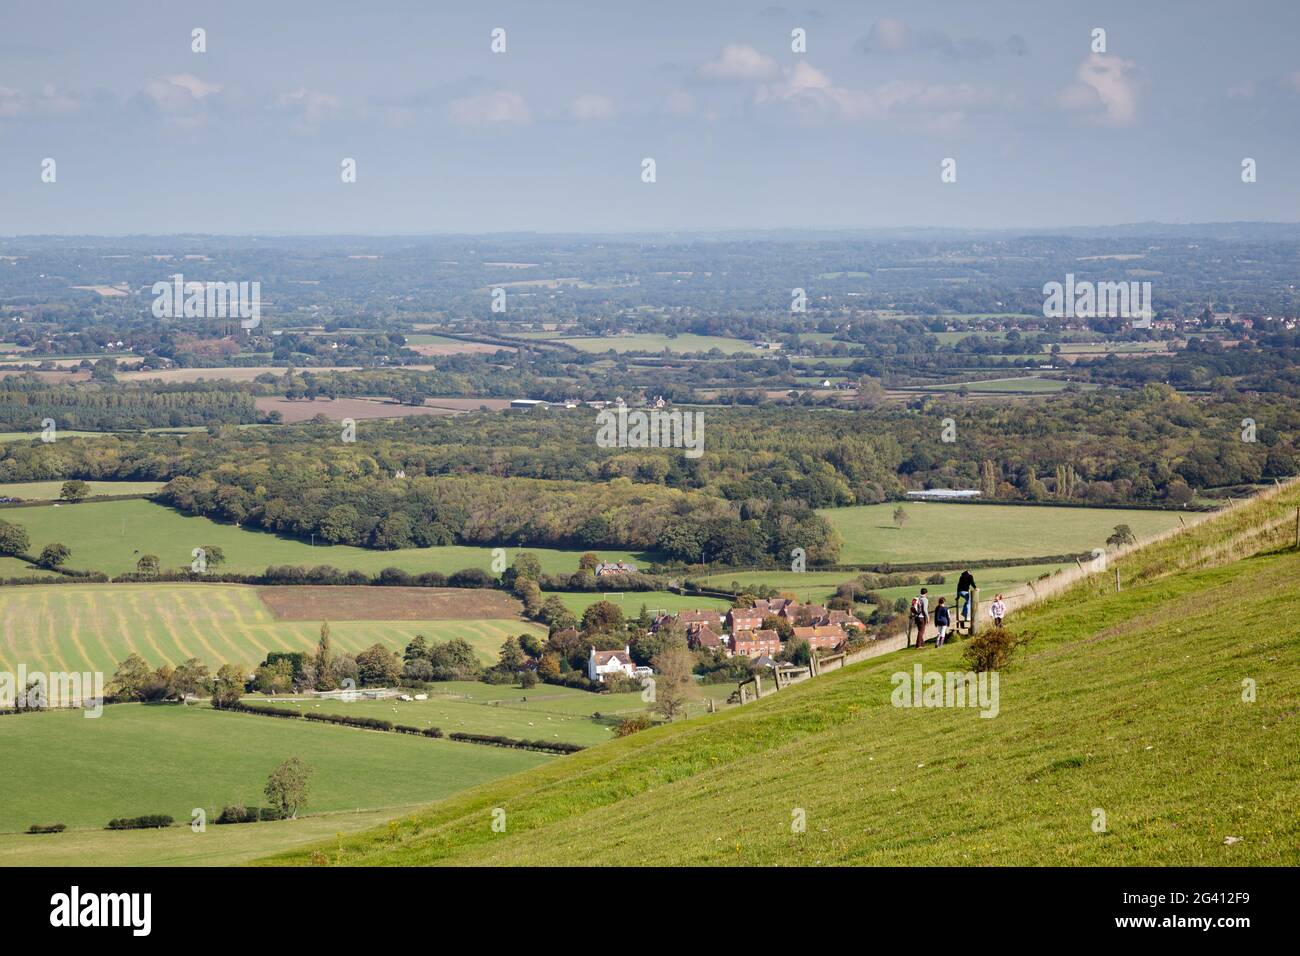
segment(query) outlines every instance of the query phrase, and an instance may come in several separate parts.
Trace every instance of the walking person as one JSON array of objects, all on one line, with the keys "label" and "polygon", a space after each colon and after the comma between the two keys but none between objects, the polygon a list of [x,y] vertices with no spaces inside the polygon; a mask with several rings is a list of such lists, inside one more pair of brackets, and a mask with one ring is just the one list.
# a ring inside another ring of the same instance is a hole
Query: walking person
[{"label": "walking person", "polygon": [[936,648],[943,647],[950,622],[949,609],[946,605],[946,598],[939,597],[934,613],[934,620],[936,627]]},{"label": "walking person", "polygon": [[919,595],[912,602],[912,609],[913,619],[917,629],[917,650],[923,646],[929,616],[929,609],[928,588],[921,588]]},{"label": "walking person", "polygon": [[1001,627],[1006,610],[1006,606],[1002,594],[998,594],[995,600],[990,607],[990,614],[994,621],[995,626]]},{"label": "walking person", "polygon": [[977,586],[970,569],[966,569],[960,574],[957,586],[958,610],[958,624],[969,621],[972,596],[972,592]]}]

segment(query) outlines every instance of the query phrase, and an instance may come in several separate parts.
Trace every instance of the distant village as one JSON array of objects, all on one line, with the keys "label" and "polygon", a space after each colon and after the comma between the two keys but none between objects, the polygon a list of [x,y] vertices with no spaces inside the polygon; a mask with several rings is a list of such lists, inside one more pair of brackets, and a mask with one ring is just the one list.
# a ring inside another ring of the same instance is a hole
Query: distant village
[{"label": "distant village", "polygon": [[[761,666],[775,667],[782,648],[781,632],[776,628],[762,626],[772,618],[788,626],[794,640],[807,641],[812,650],[832,652],[842,649],[855,632],[865,631],[865,625],[847,611],[829,609],[823,605],[803,604],[788,598],[758,599],[748,608],[732,608],[724,613],[717,609],[694,609],[656,616],[651,625],[651,631],[679,623],[685,630],[689,647],[695,650],[710,650],[728,656],[748,657]],[[604,682],[609,674],[621,674],[633,678],[651,676],[651,669],[634,665],[628,647],[621,650],[596,650],[593,646],[588,659],[587,675],[591,680]],[[619,567],[626,573],[629,565],[602,565],[601,568]]]}]

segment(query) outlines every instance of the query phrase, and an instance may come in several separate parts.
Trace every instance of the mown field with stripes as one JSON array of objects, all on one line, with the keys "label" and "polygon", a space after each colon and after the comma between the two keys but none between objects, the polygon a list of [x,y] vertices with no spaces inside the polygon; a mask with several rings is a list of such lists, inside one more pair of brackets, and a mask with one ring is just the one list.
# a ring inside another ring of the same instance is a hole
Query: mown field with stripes
[{"label": "mown field with stripes", "polygon": [[[14,670],[22,663],[30,670],[61,671],[101,670],[110,675],[118,663],[134,651],[154,666],[198,657],[212,667],[226,662],[257,666],[271,650],[313,650],[319,638],[320,621],[278,620],[258,596],[258,588],[236,585],[150,584],[135,585],[103,584],[89,585],[31,586],[7,588],[0,605],[0,670]],[[457,636],[469,641],[485,662],[494,661],[505,638],[527,632],[544,633],[544,628],[521,619],[493,620],[367,620],[329,621],[335,651],[354,653],[378,642],[399,651],[419,633],[431,641],[445,641]]]}]

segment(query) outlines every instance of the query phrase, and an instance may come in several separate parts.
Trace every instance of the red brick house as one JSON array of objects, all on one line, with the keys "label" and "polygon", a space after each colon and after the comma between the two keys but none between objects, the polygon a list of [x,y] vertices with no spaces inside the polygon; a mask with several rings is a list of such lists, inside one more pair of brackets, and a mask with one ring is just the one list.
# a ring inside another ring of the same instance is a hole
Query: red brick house
[{"label": "red brick house", "polygon": [[733,608],[727,615],[726,624],[728,630],[734,635],[744,632],[757,630],[761,627],[764,616],[761,612],[748,609]]},{"label": "red brick house", "polygon": [[732,652],[737,655],[752,657],[758,657],[764,655],[773,656],[780,653],[782,646],[778,632],[773,629],[754,629],[734,632],[731,641]]},{"label": "red brick house", "polygon": [[832,650],[847,640],[847,634],[840,625],[823,625],[819,626],[794,627],[794,638],[804,640],[814,649],[823,649]]},{"label": "red brick house", "polygon": [[692,626],[688,630],[688,644],[693,649],[722,649],[725,645],[722,637],[705,624]]}]

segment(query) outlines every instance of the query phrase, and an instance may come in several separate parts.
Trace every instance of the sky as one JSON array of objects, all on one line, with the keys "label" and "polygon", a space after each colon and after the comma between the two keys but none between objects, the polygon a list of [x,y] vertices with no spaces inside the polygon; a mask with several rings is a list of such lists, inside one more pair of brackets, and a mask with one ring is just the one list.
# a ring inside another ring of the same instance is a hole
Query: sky
[{"label": "sky", "polygon": [[[0,234],[671,232],[794,228],[865,229],[913,226],[1006,229],[1141,222],[1296,221],[1300,202],[1300,5],[1291,0],[1071,2],[1067,0],[749,3],[726,0],[530,0],[521,3],[310,0],[114,0],[4,0],[0,5]],[[1254,159],[1255,182],[1242,182],[1242,163]],[[342,181],[348,159],[355,161],[355,182]]]}]

